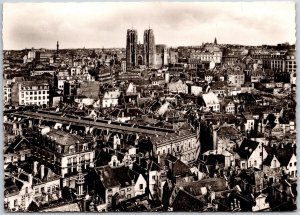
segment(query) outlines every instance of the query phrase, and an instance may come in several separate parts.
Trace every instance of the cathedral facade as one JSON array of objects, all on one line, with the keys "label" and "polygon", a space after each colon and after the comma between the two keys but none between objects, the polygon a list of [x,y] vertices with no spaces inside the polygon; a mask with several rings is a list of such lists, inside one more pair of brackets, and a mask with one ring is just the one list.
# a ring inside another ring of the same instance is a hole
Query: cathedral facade
[{"label": "cathedral facade", "polygon": [[148,29],[144,31],[143,44],[138,43],[138,39],[137,30],[133,29],[129,29],[127,30],[126,51],[126,68],[128,69],[132,69],[137,67],[143,65],[149,68],[152,68],[156,66],[156,50],[155,39],[153,29]]}]

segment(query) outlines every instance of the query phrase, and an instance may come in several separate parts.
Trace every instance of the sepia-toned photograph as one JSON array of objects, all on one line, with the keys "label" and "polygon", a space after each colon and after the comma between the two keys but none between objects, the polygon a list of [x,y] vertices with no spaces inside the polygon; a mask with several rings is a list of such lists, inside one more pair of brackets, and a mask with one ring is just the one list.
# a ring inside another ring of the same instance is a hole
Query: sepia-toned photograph
[{"label": "sepia-toned photograph", "polygon": [[3,10],[3,149],[4,163],[3,176],[4,208],[5,212],[240,212],[297,211],[296,100],[296,18],[295,1],[242,2],[157,2],[3,3]]}]

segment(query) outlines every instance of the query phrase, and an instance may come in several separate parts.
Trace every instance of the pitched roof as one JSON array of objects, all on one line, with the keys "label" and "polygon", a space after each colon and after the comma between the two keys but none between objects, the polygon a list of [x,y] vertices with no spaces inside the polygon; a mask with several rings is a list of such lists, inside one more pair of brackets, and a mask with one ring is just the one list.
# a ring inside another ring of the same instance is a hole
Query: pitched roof
[{"label": "pitched roof", "polygon": [[61,131],[62,130],[52,130],[46,135],[48,136],[54,139],[55,139],[56,142],[63,145],[72,145],[78,143],[76,142],[84,143],[86,142],[84,138],[83,138],[78,135],[76,135]]},{"label": "pitched roof", "polygon": [[99,177],[100,175],[100,180],[101,180],[105,188],[110,189],[108,188],[116,187],[121,185],[118,180],[117,177],[112,169],[108,164],[107,166],[103,166],[96,169],[98,173]]},{"label": "pitched roof", "polygon": [[19,136],[10,144],[5,153],[12,152],[20,151],[22,150],[29,149],[29,142],[26,138],[22,136]]},{"label": "pitched roof", "polygon": [[129,168],[124,166],[120,167],[114,168],[112,170],[115,176],[117,181],[118,181],[122,188],[123,187],[127,187],[132,185],[132,179],[134,178],[131,178],[129,172]]},{"label": "pitched roof", "polygon": [[206,194],[203,192],[205,192],[203,188],[205,187],[210,189],[211,191],[218,192],[226,190],[228,190],[227,183],[225,179],[223,178],[208,178],[210,179],[205,179],[193,182],[191,182],[175,185],[179,187],[180,187],[187,192],[194,196],[200,196]]},{"label": "pitched roof", "polygon": [[176,211],[185,211],[183,212],[192,211],[202,211],[205,206],[205,203],[183,190],[179,190],[177,194],[172,203],[173,210]]},{"label": "pitched roof", "polygon": [[11,178],[5,178],[4,183],[4,193],[5,197],[18,194],[19,192],[19,190],[13,179],[14,178],[9,177]]},{"label": "pitched roof", "polygon": [[238,149],[237,148],[237,152],[242,159],[248,159],[256,148],[257,148],[259,144],[258,142],[247,139],[244,139],[242,143]]},{"label": "pitched roof", "polygon": [[279,148],[276,150],[276,154],[278,159],[281,164],[281,166],[287,166],[289,163],[291,159],[294,154],[294,149],[291,147],[286,147],[284,148]]}]

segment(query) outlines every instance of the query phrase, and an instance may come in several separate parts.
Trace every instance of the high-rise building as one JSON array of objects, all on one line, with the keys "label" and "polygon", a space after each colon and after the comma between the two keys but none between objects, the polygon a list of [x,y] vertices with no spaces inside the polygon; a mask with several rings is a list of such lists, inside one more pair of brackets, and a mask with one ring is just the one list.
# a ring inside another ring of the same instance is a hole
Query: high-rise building
[{"label": "high-rise building", "polygon": [[135,67],[136,65],[137,67],[137,42],[138,38],[137,34],[137,30],[133,29],[128,29],[127,32],[126,49],[126,69]]},{"label": "high-rise building", "polygon": [[144,31],[144,64],[149,67],[154,67],[155,65],[156,49],[155,42],[154,33],[152,29],[148,29]]}]

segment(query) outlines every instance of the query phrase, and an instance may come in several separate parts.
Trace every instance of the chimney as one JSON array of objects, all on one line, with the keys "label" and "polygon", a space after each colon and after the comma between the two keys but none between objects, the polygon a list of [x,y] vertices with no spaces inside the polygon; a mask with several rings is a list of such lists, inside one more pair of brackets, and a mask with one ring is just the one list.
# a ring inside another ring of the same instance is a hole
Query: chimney
[{"label": "chimney", "polygon": [[40,167],[41,175],[41,179],[45,178],[44,177],[44,165],[41,165]]},{"label": "chimney", "polygon": [[28,174],[28,181],[31,186],[33,182],[33,178],[32,174]]},{"label": "chimney", "polygon": [[34,164],[33,169],[33,174],[36,175],[37,173],[37,168],[38,162],[36,161],[34,161],[33,166]]}]

